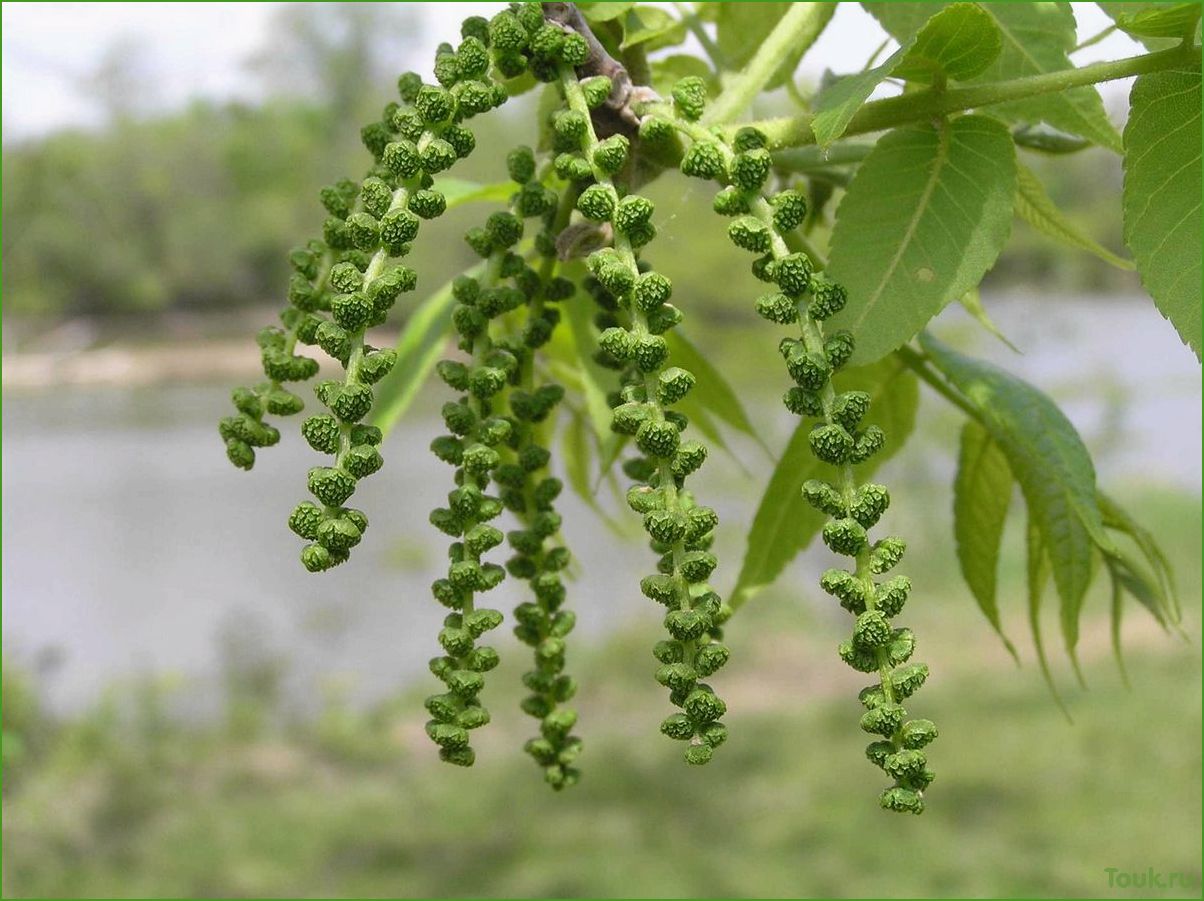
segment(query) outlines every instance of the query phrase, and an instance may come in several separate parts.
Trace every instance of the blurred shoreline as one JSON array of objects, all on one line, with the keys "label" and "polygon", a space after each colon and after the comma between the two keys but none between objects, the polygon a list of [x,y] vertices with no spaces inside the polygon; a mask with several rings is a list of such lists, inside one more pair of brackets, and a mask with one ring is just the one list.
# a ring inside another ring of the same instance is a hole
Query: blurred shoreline
[{"label": "blurred shoreline", "polygon": [[[34,319],[11,318],[4,324],[10,336],[16,332],[21,349],[7,348],[2,357],[2,387],[5,392],[35,392],[70,386],[126,388],[175,384],[198,384],[256,379],[259,372],[259,353],[252,336],[259,328],[277,321],[278,309],[268,304],[194,313],[173,311],[133,316],[76,316],[48,326]],[[1086,303],[1120,307],[1149,305],[1147,297],[1124,293],[1058,296],[1057,301],[1069,308]],[[1033,300],[1033,291],[1011,290],[987,296],[988,310],[998,311]],[[369,334],[369,342],[379,346],[392,346],[405,322],[385,326]],[[699,321],[694,325],[704,341],[715,332],[714,323]],[[324,370],[335,371],[334,363],[324,354],[314,351]],[[750,317],[742,327],[753,331],[761,325]],[[725,332],[733,325],[724,322]]]}]

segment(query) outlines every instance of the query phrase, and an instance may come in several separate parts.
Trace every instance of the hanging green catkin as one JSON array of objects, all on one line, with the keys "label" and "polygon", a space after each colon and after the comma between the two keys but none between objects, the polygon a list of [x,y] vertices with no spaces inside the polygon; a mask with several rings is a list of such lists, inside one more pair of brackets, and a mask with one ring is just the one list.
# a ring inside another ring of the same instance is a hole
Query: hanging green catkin
[{"label": "hanging green catkin", "polygon": [[376,163],[362,183],[343,181],[320,192],[328,214],[322,238],[292,252],[290,259],[295,272],[289,291],[290,306],[282,315],[283,329],[265,329],[259,336],[267,382],[233,392],[239,414],[222,420],[219,430],[232,463],[248,469],[254,464],[255,448],[277,444],[280,432],[263,420],[265,413],[284,415],[301,411],[304,401],[282,388],[283,382],[308,380],[318,372],[317,361],[294,354],[298,343],[318,346],[343,366],[343,378],[319,382],[314,391],[329,412],[309,417],[302,425],[302,433],[314,450],[334,456],[330,464],[310,470],[307,487],[319,503],[304,501],[290,514],[289,528],[309,542],[300,556],[307,570],[322,571],[345,561],[369,524],[363,512],[345,506],[360,480],[381,468],[380,432],[361,423],[373,405],[372,384],[385,376],[396,360],[393,351],[376,349],[364,343],[365,330],[382,323],[400,293],[414,289],[418,278],[412,269],[389,261],[407,255],[423,220],[435,219],[446,210],[446,200],[435,187],[433,177],[473,151],[476,139],[463,122],[502,104],[509,95],[501,82],[537,65],[552,78],[562,60],[580,60],[586,51],[583,38],[562,38],[554,46],[534,47],[534,37],[545,27],[538,4],[520,4],[488,21],[474,16],[464,22],[460,46],[439,45],[435,66],[436,84],[426,84],[414,73],[403,74],[397,83],[402,103],[388,103],[380,120],[365,127],[360,134]]},{"label": "hanging green catkin", "polygon": [[565,673],[566,639],[575,624],[575,615],[564,607],[566,591],[561,575],[571,558],[559,535],[560,517],[553,504],[563,489],[561,481],[548,473],[551,456],[543,428],[565,391],[552,381],[536,385],[536,352],[550,341],[561,317],[554,305],[575,295],[574,283],[556,275],[556,236],[566,224],[575,194],[570,187],[562,200],[538,182],[534,155],[528,147],[518,147],[507,156],[508,175],[520,186],[512,207],[521,217],[538,219],[543,227],[534,242],[539,262],[538,270],[527,265],[511,278],[525,295],[524,316],[516,336],[507,344],[519,362],[505,397],[513,426],[509,446],[511,458],[493,471],[502,502],[523,526],[506,535],[514,554],[505,566],[510,574],[529,583],[533,598],[515,608],[515,636],[533,648],[534,667],[523,675],[523,684],[531,693],[522,701],[522,710],[540,721],[540,736],[529,740],[523,747],[543,769],[547,783],[558,790],[577,783],[580,773],[573,765],[582,748],[581,740],[570,732],[577,721],[577,713],[564,705],[576,694],[576,681]]},{"label": "hanging green catkin", "polygon": [[879,737],[866,748],[867,757],[895,780],[879,797],[883,808],[919,814],[923,809],[923,793],[933,778],[923,748],[938,735],[932,721],[908,718],[902,703],[923,685],[929,672],[925,663],[909,663],[916,643],[910,629],[894,627],[891,621],[902,609],[912,585],[902,574],[880,582],[875,577],[889,572],[905,552],[903,539],[888,537],[871,543],[868,532],[890,505],[888,489],[875,483],[858,484],[854,467],[882,449],[887,437],[877,425],[860,426],[870,406],[870,395],[859,391],[835,392],[831,379],[848,361],[855,347],[851,333],[841,331],[825,336],[822,323],[845,305],[845,289],[816,272],[808,255],[790,250],[788,239],[806,217],[807,207],[803,194],[788,189],[766,196],[763,192],[772,167],[765,136],[751,128],[741,129],[729,145],[697,124],[707,100],[703,81],[685,77],[673,88],[674,119],[647,118],[640,133],[656,140],[672,127],[693,140],[680,162],[682,173],[726,184],[713,202],[716,212],[732,218],[727,233],[736,246],[758,255],[752,270],[758,278],[777,287],[756,300],[757,314],[777,324],[799,326],[799,338],[785,337],[778,346],[794,385],[783,400],[792,413],[816,419],[808,441],[815,457],[841,469],[839,485],[809,479],[802,490],[806,501],[831,518],[821,534],[829,549],[854,561],[853,570],[829,569],[820,585],[856,617],[852,636],[838,647],[841,658],[858,672],[877,673],[879,680],[858,695],[866,711],[859,722],[863,731]]},{"label": "hanging green catkin", "polygon": [[[571,616],[558,613],[565,594],[558,572],[567,561],[566,553],[543,554],[542,542],[559,532],[559,518],[550,505],[560,491],[559,481],[547,477],[525,491],[530,474],[546,467],[547,453],[532,441],[529,426],[545,419],[564,394],[560,386],[546,385],[536,390],[509,390],[522,385],[534,349],[545,343],[559,318],[557,311],[542,305],[572,295],[571,284],[539,275],[514,249],[524,233],[523,219],[542,217],[546,228],[555,225],[556,196],[535,179],[534,157],[522,148],[508,157],[508,167],[519,188],[508,211],[492,214],[483,227],[471,228],[464,237],[471,248],[488,262],[482,280],[462,276],[454,282],[453,324],[472,363],[446,359],[437,367],[441,377],[451,388],[468,393],[442,411],[450,434],[437,438],[431,447],[437,456],[456,467],[456,488],[449,496],[449,506],[432,512],[432,523],[460,540],[451,545],[449,575],[432,586],[436,599],[452,609],[439,636],[446,655],[431,660],[431,669],[449,691],[426,700],[433,718],[426,727],[445,761],[470,766],[476,757],[468,742],[468,731],[485,724],[490,717],[477,698],[484,684],[483,673],[497,665],[499,655],[491,648],[475,646],[475,640],[503,620],[497,611],[475,609],[474,595],[499,585],[506,573],[499,565],[481,562],[481,554],[503,542],[502,532],[487,524],[507,507],[522,516],[527,528],[513,532],[511,540],[532,552],[510,566],[530,582],[550,634],[519,630],[520,638],[535,639],[537,659],[542,651],[546,670],[554,669],[543,706],[524,705],[541,719],[542,744],[528,743],[528,749],[544,767],[547,781],[557,788],[576,782],[577,772],[569,766],[580,750],[580,741],[570,734],[577,714],[557,705],[572,695],[576,685],[558,675],[563,666],[563,638],[572,625]],[[510,79],[530,69],[537,78],[554,79],[559,65],[581,63],[587,50],[583,38],[546,26],[539,4],[526,3],[501,12],[487,26],[497,75]],[[525,327],[517,340],[495,340],[490,326],[522,307],[529,309]],[[545,230],[536,242],[545,258],[555,255],[555,239]],[[500,498],[487,494],[491,479],[499,481]],[[515,456],[512,464],[502,459],[507,447]],[[524,537],[539,535],[539,549]],[[516,480],[511,464],[522,472]]]},{"label": "hanging green catkin", "polygon": [[302,563],[313,573],[345,561],[368,525],[365,514],[342,506],[363,478],[379,470],[383,462],[378,449],[379,431],[356,424],[370,412],[374,400],[371,385],[386,375],[396,359],[392,350],[376,350],[363,342],[366,328],[382,323],[399,293],[415,287],[418,275],[405,265],[388,266],[391,259],[407,256],[424,220],[436,218],[447,208],[443,195],[433,188],[433,177],[473,151],[476,140],[461,122],[504,101],[504,92],[478,79],[487,78],[491,59],[483,41],[469,34],[454,54],[442,47],[435,66],[441,85],[427,85],[410,72],[399,79],[399,92],[405,105],[390,104],[382,120],[363,129],[364,142],[378,162],[373,174],[361,185],[359,207],[341,223],[329,222],[327,232],[347,245],[354,255],[331,269],[330,319],[317,323],[312,341],[344,366],[344,378],[319,382],[314,391],[330,413],[308,417],[301,430],[313,449],[335,456],[331,465],[310,470],[308,489],[324,506],[305,501],[294,510],[288,524],[299,536],[312,542],[302,552]]},{"label": "hanging green catkin", "polygon": [[670,737],[689,742],[685,757],[692,764],[706,764],[726,737],[726,727],[719,721],[727,707],[709,685],[698,680],[716,672],[728,659],[728,650],[713,634],[731,612],[706,582],[718,563],[709,549],[718,519],[713,509],[696,505],[683,487],[686,477],[701,466],[707,454],[703,445],[680,438],[687,419],[670,408],[692,389],[696,377],[682,368],[670,366],[664,333],[680,322],[680,313],[668,304],[672,285],[663,274],[639,269],[636,252],[655,237],[652,202],[637,194],[621,195],[616,178],[626,167],[629,145],[622,134],[598,140],[590,115],[591,102],[600,103],[606,96],[591,83],[587,91],[570,65],[561,66],[560,81],[568,107],[553,122],[557,145],[563,150],[555,161],[557,173],[584,186],[576,206],[588,220],[612,226],[615,245],[593,252],[587,261],[590,272],[610,298],[625,325],[606,329],[599,337],[600,348],[617,361],[630,362],[632,378],[622,389],[623,403],[614,409],[612,429],[633,437],[641,455],[624,469],[641,482],[628,493],[629,505],[640,515],[660,560],[657,573],[641,580],[643,594],[669,608],[664,622],[670,638],[656,644],[657,680],[670,689],[670,700],[684,711],[666,718],[660,729]]},{"label": "hanging green catkin", "polygon": [[[454,488],[448,496],[448,507],[433,510],[429,519],[438,529],[457,539],[450,547],[448,573],[432,585],[433,597],[451,610],[438,637],[445,655],[431,659],[431,670],[449,690],[425,700],[432,717],[425,728],[446,762],[467,766],[475,761],[467,732],[488,722],[489,714],[477,698],[484,686],[484,673],[497,666],[499,657],[493,648],[475,645],[477,639],[503,622],[500,611],[475,606],[476,595],[497,587],[506,574],[500,565],[482,561],[483,554],[503,543],[504,535],[488,523],[503,512],[501,500],[487,493],[492,474],[502,461],[497,447],[509,437],[512,423],[494,410],[496,402],[517,362],[510,352],[493,346],[488,333],[489,314],[499,315],[507,305],[521,303],[521,292],[497,286],[502,258],[491,260],[484,285],[466,275],[456,279],[453,290],[457,302],[452,323],[461,337],[460,348],[472,356],[469,364],[447,359],[438,365],[439,376],[453,389],[467,393],[442,408],[449,434],[435,439],[431,449],[441,459],[456,467]],[[512,243],[516,238],[510,222],[491,219],[490,239]]]},{"label": "hanging green catkin", "polygon": [[[470,229],[465,240],[485,261],[485,275],[479,280],[460,278],[455,285],[457,303],[452,320],[462,337],[461,348],[473,354],[473,366],[449,359],[438,365],[439,374],[452,389],[469,391],[469,396],[444,406],[444,419],[453,434],[437,441],[434,450],[450,462],[469,453],[475,440],[497,450],[497,459],[487,473],[498,486],[498,500],[523,525],[506,536],[515,554],[506,565],[510,573],[529,582],[535,600],[518,606],[516,635],[535,649],[536,668],[524,676],[524,684],[534,693],[523,701],[523,710],[541,720],[541,737],[527,743],[527,750],[544,768],[546,780],[556,789],[575,783],[579,773],[571,766],[582,744],[571,732],[577,713],[561,705],[575,694],[576,683],[564,674],[565,638],[575,622],[571,612],[561,609],[566,593],[560,574],[569,561],[568,551],[558,543],[560,518],[552,505],[562,488],[559,480],[545,474],[551,456],[537,439],[537,430],[563,397],[563,388],[554,384],[534,385],[534,352],[548,342],[560,317],[553,304],[574,294],[573,284],[552,275],[555,249],[553,235],[559,222],[557,196],[535,178],[535,158],[528,148],[518,148],[507,157],[509,173],[518,186],[508,212],[491,214],[484,227]],[[540,269],[532,268],[515,249],[524,233],[523,219],[541,220],[544,228],[535,242],[543,259]],[[461,534],[463,524],[450,508],[434,511],[431,521],[453,536]],[[520,328],[506,334],[517,312],[523,314]],[[435,595],[442,600],[447,590],[437,582]]]}]

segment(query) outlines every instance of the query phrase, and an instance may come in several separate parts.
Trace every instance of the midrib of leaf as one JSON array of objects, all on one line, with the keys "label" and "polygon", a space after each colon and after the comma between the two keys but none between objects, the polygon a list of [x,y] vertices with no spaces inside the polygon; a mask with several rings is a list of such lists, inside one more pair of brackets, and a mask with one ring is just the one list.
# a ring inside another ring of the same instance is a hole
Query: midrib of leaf
[{"label": "midrib of leaf", "polygon": [[943,121],[938,131],[938,151],[933,160],[930,173],[912,217],[909,222],[899,246],[879,283],[875,288],[861,313],[854,322],[854,331],[860,329],[869,314],[875,309],[892,277],[909,247],[921,220],[940,181],[940,174],[948,162],[950,145],[950,128],[947,121]]}]

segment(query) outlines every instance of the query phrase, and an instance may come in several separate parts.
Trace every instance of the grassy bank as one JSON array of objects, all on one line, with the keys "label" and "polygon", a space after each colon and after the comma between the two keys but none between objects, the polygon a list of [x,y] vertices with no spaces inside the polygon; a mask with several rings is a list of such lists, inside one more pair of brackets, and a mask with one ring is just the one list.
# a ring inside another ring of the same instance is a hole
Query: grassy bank
[{"label": "grassy bank", "polygon": [[[165,712],[171,697],[161,685],[121,696],[72,723],[42,724],[27,710],[23,752],[10,762],[4,805],[4,895],[11,897],[280,896],[699,897],[846,896],[1100,896],[1108,893],[1106,870],[1200,873],[1200,664],[1198,647],[1131,623],[1130,690],[1125,690],[1107,653],[1106,623],[1092,620],[1083,643],[1089,691],[1071,693],[1074,726],[1062,719],[1031,664],[1018,671],[965,605],[934,599],[914,618],[935,675],[918,711],[941,724],[929,810],[920,818],[890,816],[875,808],[881,777],[862,758],[854,691],[861,677],[843,670],[831,652],[844,624],[821,616],[807,623],[796,606],[767,596],[748,608],[725,685],[732,739],[707,769],[687,768],[670,742],[654,734],[665,701],[650,677],[649,628],[632,629],[577,657],[586,777],[573,791],[553,795],[517,748],[532,729],[515,707],[516,658],[490,683],[496,722],[480,734],[478,766],[465,772],[434,763],[413,696],[361,713],[332,702],[317,721],[270,724],[235,708],[227,725],[185,727]],[[6,726],[21,722],[20,682],[6,678]],[[1184,581],[1198,598],[1198,569]]]}]

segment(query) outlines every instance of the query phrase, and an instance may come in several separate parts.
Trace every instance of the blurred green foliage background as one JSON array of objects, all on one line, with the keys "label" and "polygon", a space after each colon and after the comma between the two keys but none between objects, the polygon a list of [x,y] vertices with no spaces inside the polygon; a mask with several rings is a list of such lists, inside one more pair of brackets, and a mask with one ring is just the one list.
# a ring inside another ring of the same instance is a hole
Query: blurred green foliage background
[{"label": "blurred green foliage background", "polygon": [[[3,289],[6,313],[41,319],[66,315],[231,308],[273,301],[287,279],[287,249],[320,226],[322,214],[316,200],[317,187],[365,167],[358,129],[394,97],[393,84],[419,23],[403,5],[317,5],[281,6],[270,43],[251,62],[248,77],[261,83],[267,99],[262,104],[197,102],[179,111],[150,116],[131,104],[144,77],[136,51],[117,46],[90,77],[91,90],[108,123],[103,129],[70,129],[4,147],[3,160]],[[1088,255],[1069,255],[1018,225],[1018,241],[990,278],[996,288],[1027,284],[1074,290],[1134,290],[1135,279],[1099,266]],[[1086,153],[1069,165],[1036,165],[1079,226],[1109,248],[1119,249],[1119,167],[1107,155]],[[533,97],[474,123],[480,147],[512,144],[515,131],[529,135]],[[739,259],[717,228],[690,235],[701,259],[717,261],[690,278],[690,287],[705,288],[717,268]],[[502,161],[479,152],[457,168],[457,176],[495,182],[506,178]],[[709,193],[686,183],[688,215],[701,214],[709,204]],[[426,256],[469,259],[456,241],[427,246]],[[730,303],[728,299],[700,289],[702,311],[716,313]],[[683,182],[677,181],[668,194],[681,194]]]}]

